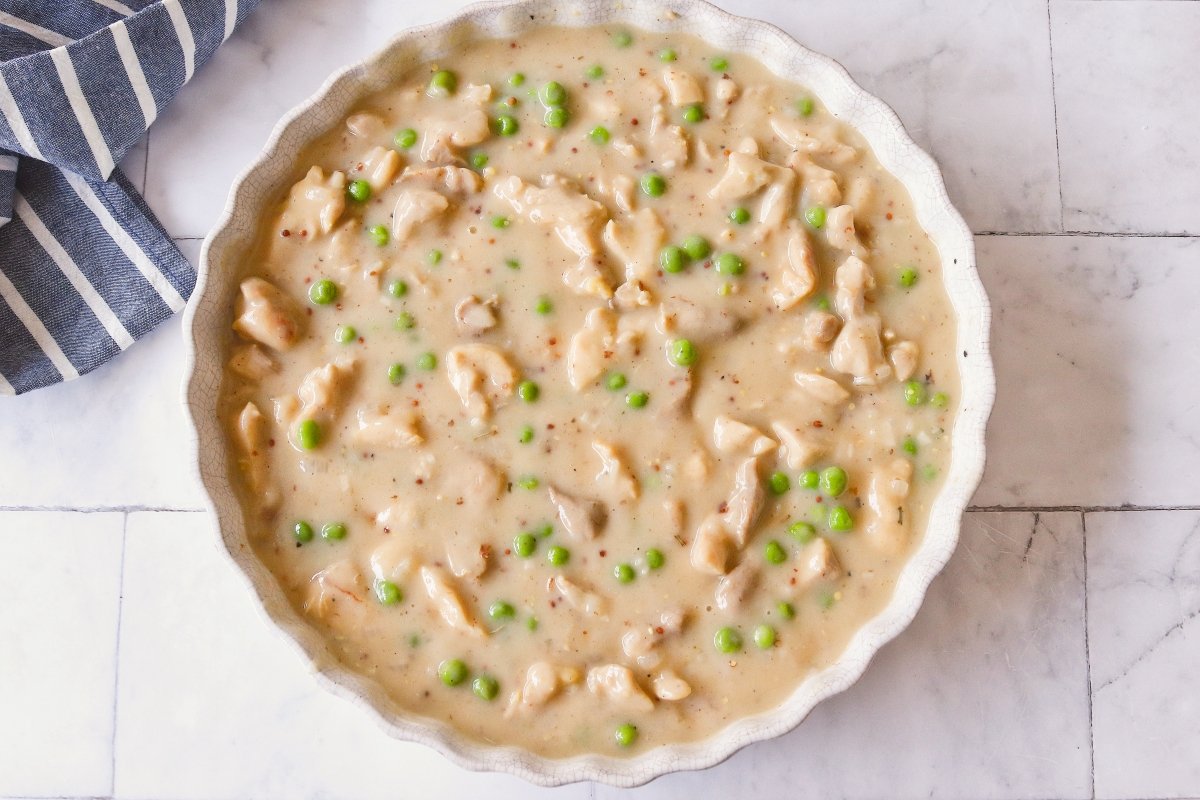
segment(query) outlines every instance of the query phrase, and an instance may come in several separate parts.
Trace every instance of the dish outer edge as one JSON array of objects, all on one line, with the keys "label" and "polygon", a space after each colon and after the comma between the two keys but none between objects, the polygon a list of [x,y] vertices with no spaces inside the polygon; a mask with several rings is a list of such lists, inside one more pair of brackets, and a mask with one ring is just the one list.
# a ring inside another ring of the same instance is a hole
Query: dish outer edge
[{"label": "dish outer edge", "polygon": [[[797,727],[818,703],[856,683],[875,653],[907,627],[919,609],[928,586],[950,558],[957,544],[963,514],[982,476],[985,458],[984,436],[995,395],[995,377],[989,349],[990,306],[977,271],[972,233],[950,200],[937,164],[908,136],[893,109],[858,86],[838,62],[805,47],[775,25],[730,14],[703,0],[641,0],[617,4],[598,0],[502,0],[471,5],[444,21],[403,31],[371,57],[333,73],[311,98],[278,121],[260,155],[236,178],[221,216],[203,243],[195,290],[184,314],[185,362],[183,396],[194,468],[223,551],[253,591],[261,616],[310,662],[319,685],[367,709],[392,737],[429,745],[463,768],[506,772],[547,787],[590,779],[625,788],[640,785],[670,772],[712,767],[751,743],[779,736]],[[396,59],[415,64],[464,39],[504,36],[547,24],[578,26],[617,23],[651,30],[691,33],[722,50],[753,55],[775,73],[813,89],[826,108],[865,136],[882,165],[902,182],[911,195],[918,219],[939,251],[946,289],[956,316],[961,395],[952,434],[951,460],[945,483],[933,504],[925,536],[902,570],[890,603],[853,636],[842,655],[826,668],[806,678],[779,708],[736,721],[704,741],[658,746],[629,759],[590,754],[552,760],[515,747],[478,744],[438,721],[412,716],[396,707],[379,685],[342,667],[322,639],[291,607],[274,577],[252,553],[229,473],[224,434],[216,413],[223,366],[219,359],[230,293],[208,289],[215,259],[236,248],[239,235],[252,238],[258,225],[255,217],[235,227],[244,207],[261,206],[271,186],[292,168],[285,145],[306,141],[330,127],[357,99],[387,83],[385,74]],[[272,165],[274,179],[255,179]],[[419,54],[401,54],[406,45],[415,46]]]}]

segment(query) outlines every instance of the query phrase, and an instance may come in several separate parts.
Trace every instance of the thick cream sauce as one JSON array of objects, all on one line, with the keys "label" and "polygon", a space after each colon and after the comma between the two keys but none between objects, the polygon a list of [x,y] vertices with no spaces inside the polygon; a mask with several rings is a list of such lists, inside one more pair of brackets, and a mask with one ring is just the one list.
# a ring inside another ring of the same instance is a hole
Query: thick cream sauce
[{"label": "thick cream sauce", "polygon": [[[626,47],[615,29],[544,29],[516,40],[484,41],[400,76],[297,157],[296,172],[240,266],[247,280],[230,303],[229,367],[222,393],[253,547],[294,603],[348,667],[380,682],[399,708],[449,724],[471,737],[559,757],[584,752],[624,753],[709,736],[735,719],[775,708],[811,673],[833,662],[856,630],[889,600],[898,571],[919,539],[944,466],[957,387],[952,320],[936,252],[918,224],[904,188],[880,166],[861,137],[826,111],[809,91],[776,77],[748,56],[719,54],[694,37],[634,32]],[[701,235],[712,251],[677,272],[663,271],[661,251]],[[552,127],[537,90],[553,80],[565,88],[563,127]],[[848,476],[843,494],[802,486],[804,474],[835,466]],[[453,93],[426,90],[439,69],[457,77]],[[452,686],[441,678],[458,659],[466,678]],[[659,197],[639,186],[652,173],[666,184]],[[517,122],[513,135],[499,134],[501,115]],[[637,727],[632,744],[616,740],[625,725]],[[566,549],[566,563],[550,563],[553,547]]]}]

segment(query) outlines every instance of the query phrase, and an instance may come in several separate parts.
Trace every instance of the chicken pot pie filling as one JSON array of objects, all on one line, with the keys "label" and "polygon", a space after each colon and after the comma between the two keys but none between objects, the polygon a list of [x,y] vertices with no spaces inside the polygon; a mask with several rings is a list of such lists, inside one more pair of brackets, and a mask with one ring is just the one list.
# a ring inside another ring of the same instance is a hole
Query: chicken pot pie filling
[{"label": "chicken pot pie filling", "polygon": [[306,149],[242,263],[222,395],[251,545],[295,606],[346,666],[378,682],[401,710],[440,721],[479,741],[519,746],[553,758],[587,752],[622,753],[708,737],[732,721],[777,707],[809,675],[834,661],[854,633],[887,603],[900,569],[920,538],[945,465],[957,386],[952,319],[936,251],[916,220],[909,197],[856,133],[801,87],[779,79],[748,56],[718,53],[694,37],[623,30],[545,28],[515,40],[483,41],[407,72]]}]

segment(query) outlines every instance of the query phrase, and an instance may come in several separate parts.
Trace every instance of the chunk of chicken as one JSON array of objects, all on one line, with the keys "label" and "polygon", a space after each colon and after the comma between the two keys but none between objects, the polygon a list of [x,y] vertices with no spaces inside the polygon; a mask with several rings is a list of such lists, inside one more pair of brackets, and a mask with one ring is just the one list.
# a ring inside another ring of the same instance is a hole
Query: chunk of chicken
[{"label": "chunk of chicken", "polygon": [[270,485],[268,477],[270,468],[266,450],[269,433],[267,421],[253,402],[247,402],[234,421],[234,440],[240,452],[238,464],[246,478],[248,486],[257,497],[264,512],[270,514],[277,508],[280,501],[279,491]]},{"label": "chunk of chicken", "polygon": [[401,189],[393,212],[391,237],[398,243],[404,243],[417,228],[439,217],[449,209],[450,203],[448,199],[437,191],[416,186],[406,186]]},{"label": "chunk of chicken", "polygon": [[669,296],[660,303],[656,328],[665,336],[687,338],[697,343],[727,339],[742,326],[742,319],[724,308],[715,308],[697,303],[680,296]]},{"label": "chunk of chicken", "polygon": [[497,324],[496,310],[499,304],[499,298],[495,295],[481,301],[475,294],[464,296],[456,305],[454,311],[455,320],[459,331],[463,333],[476,335],[491,329]]},{"label": "chunk of chicken", "polygon": [[867,498],[867,516],[865,528],[868,540],[885,553],[898,553],[908,540],[907,523],[904,517],[904,502],[909,494],[913,465],[909,459],[897,458],[878,468],[872,473],[868,483]]},{"label": "chunk of chicken", "polygon": [[838,405],[849,399],[850,393],[835,380],[819,374],[800,371],[794,374],[794,381],[806,394],[822,403],[829,405]]},{"label": "chunk of chicken", "polygon": [[249,381],[259,381],[264,377],[277,371],[278,366],[262,348],[254,344],[236,346],[228,362],[229,369],[241,377]]},{"label": "chunk of chicken", "polygon": [[597,474],[595,478],[596,483],[609,486],[620,502],[637,500],[640,495],[640,488],[630,468],[626,465],[615,447],[610,443],[600,440],[594,440],[591,447],[601,460],[601,470]]},{"label": "chunk of chicken", "polygon": [[488,633],[475,619],[463,603],[450,578],[441,569],[431,566],[422,566],[419,570],[420,577],[429,598],[445,623],[452,629],[476,638],[486,638]]},{"label": "chunk of chicken", "polygon": [[679,633],[682,629],[685,619],[685,612],[680,609],[672,609],[661,613],[654,621],[649,624],[638,626],[624,633],[621,640],[623,652],[642,669],[653,669],[661,663],[661,657],[657,651],[658,646],[666,639]]},{"label": "chunk of chicken", "polygon": [[721,453],[737,453],[758,456],[773,450],[778,446],[776,442],[756,428],[724,415],[718,415],[714,421],[712,431],[714,447]]},{"label": "chunk of chicken", "polygon": [[429,163],[446,165],[453,164],[459,160],[459,150],[483,142],[490,134],[490,124],[487,114],[480,108],[464,108],[459,107],[452,113],[443,116],[430,118],[426,124],[419,151],[422,160]]},{"label": "chunk of chicken", "polygon": [[357,371],[357,362],[353,357],[342,356],[327,364],[309,371],[302,380],[297,392],[301,404],[297,415],[301,418],[327,422],[335,418],[341,413],[343,405],[349,394]]},{"label": "chunk of chicken", "polygon": [[547,489],[547,497],[557,513],[559,519],[569,535],[577,541],[588,541],[598,536],[607,519],[607,512],[604,506],[597,501],[571,495],[551,485]]},{"label": "chunk of chicken", "polygon": [[798,587],[807,587],[819,581],[834,581],[840,579],[844,573],[841,564],[832,547],[826,539],[819,537],[805,546],[798,559],[799,563],[796,576]]},{"label": "chunk of chicken", "polygon": [[409,168],[404,172],[400,179],[403,184],[439,191],[459,200],[469,197],[482,191],[485,183],[478,173],[470,169],[456,166],[441,166],[439,167]]},{"label": "chunk of chicken", "polygon": [[374,521],[377,527],[385,534],[395,531],[405,531],[420,527],[423,520],[419,510],[412,503],[401,500],[396,500],[375,515]]},{"label": "chunk of chicken", "polygon": [[836,173],[814,164],[808,156],[794,152],[788,159],[787,164],[800,176],[804,207],[819,205],[828,209],[841,205],[842,193],[838,183]]},{"label": "chunk of chicken", "polygon": [[[795,175],[790,171],[776,168],[773,172],[774,179],[764,194],[758,216],[759,224],[756,229],[756,238],[762,240],[782,230],[794,207],[794,195]],[[792,227],[799,228],[799,222],[791,219]]]},{"label": "chunk of chicken", "polygon": [[615,259],[624,266],[626,281],[635,280],[650,284],[657,276],[659,265],[659,253],[666,237],[666,233],[655,211],[646,207],[625,221],[610,220],[605,226],[603,236],[604,244]]},{"label": "chunk of chicken", "polygon": [[461,536],[456,534],[446,538],[445,545],[446,559],[451,573],[456,577],[477,580],[485,574],[489,565],[491,554],[491,545],[481,544],[471,536]]},{"label": "chunk of chicken", "polygon": [[854,216],[854,209],[848,205],[842,205],[828,211],[827,218],[824,228],[827,240],[832,246],[840,250],[862,258],[868,256],[868,251],[862,244],[856,234]]},{"label": "chunk of chicken", "polygon": [[772,424],[772,429],[782,446],[782,453],[789,469],[796,470],[805,469],[814,463],[825,451],[824,445],[812,427],[781,421],[777,421]]},{"label": "chunk of chicken", "polygon": [[898,381],[906,381],[915,373],[919,357],[919,350],[916,344],[910,341],[901,341],[888,348],[887,355]]},{"label": "chunk of chicken", "polygon": [[613,298],[613,306],[620,311],[629,311],[652,304],[653,298],[651,294],[639,280],[628,280],[616,289]]},{"label": "chunk of chicken", "polygon": [[858,159],[858,152],[854,148],[831,139],[822,139],[809,134],[807,123],[798,118],[776,114],[771,117],[770,125],[775,134],[787,145],[800,153],[824,158],[827,162],[839,165],[848,165]]},{"label": "chunk of chicken", "polygon": [[632,672],[629,668],[614,663],[589,669],[587,676],[587,687],[594,695],[627,711],[634,712],[645,712],[653,710],[654,702],[638,684]]},{"label": "chunk of chicken", "polygon": [[740,93],[738,85],[728,76],[723,76],[715,81],[712,92],[714,100],[710,113],[715,119],[722,121],[726,119],[733,104],[738,98]]},{"label": "chunk of chicken", "polygon": [[834,314],[824,311],[817,310],[809,313],[805,316],[800,341],[803,347],[812,352],[823,352],[827,351],[839,332],[841,325],[841,320]]},{"label": "chunk of chicken", "polygon": [[607,196],[618,210],[631,215],[634,210],[636,184],[632,177],[623,173],[617,173],[611,176],[605,175],[598,176],[597,188],[602,195]]},{"label": "chunk of chicken", "polygon": [[489,84],[485,83],[483,84],[468,84],[459,91],[459,96],[468,103],[483,107],[493,98],[493,87]]},{"label": "chunk of chicken", "polygon": [[559,574],[550,578],[547,584],[548,590],[559,595],[573,608],[592,616],[603,617],[606,610],[606,604],[603,598],[594,592],[588,590]]},{"label": "chunk of chicken", "polygon": [[855,384],[874,385],[887,379],[892,372],[884,356],[880,332],[881,323],[877,314],[866,311],[866,293],[875,286],[874,276],[862,260],[853,255],[848,257],[838,269],[835,276],[835,306],[845,322],[831,349],[830,363],[835,370],[854,376]]},{"label": "chunk of chicken", "polygon": [[369,151],[361,163],[359,173],[364,180],[369,184],[374,192],[381,192],[392,184],[401,166],[399,153],[393,149],[376,146]]},{"label": "chunk of chicken", "polygon": [[360,408],[357,413],[357,428],[352,436],[356,443],[370,447],[383,447],[401,449],[414,447],[424,443],[424,438],[420,432],[419,417],[409,409],[391,409],[381,406],[373,408]]},{"label": "chunk of chicken", "polygon": [[557,667],[547,662],[534,662],[527,670],[522,686],[511,694],[504,715],[509,718],[519,713],[527,713],[543,706],[557,695],[566,686],[578,683],[581,678],[579,671],[572,667]]},{"label": "chunk of chicken", "polygon": [[544,175],[541,187],[529,185],[516,176],[511,176],[497,183],[494,190],[497,197],[509,203],[513,210],[535,224],[551,226],[564,245],[573,253],[583,259],[598,254],[600,229],[609,216],[604,206],[587,196],[568,180],[556,175]]},{"label": "chunk of chicken", "polygon": [[597,307],[588,312],[582,328],[573,335],[568,346],[566,365],[568,381],[574,390],[579,391],[591,384],[603,373],[613,358],[630,358],[637,354],[643,336],[628,318],[620,317],[607,307]]},{"label": "chunk of chicken", "polygon": [[257,342],[278,351],[286,351],[296,343],[304,331],[303,318],[291,300],[272,284],[261,278],[253,277],[242,280],[233,329],[246,339]]},{"label": "chunk of chicken", "polygon": [[385,132],[385,126],[383,121],[378,115],[367,113],[357,113],[347,118],[346,127],[356,137],[370,140],[382,137]]},{"label": "chunk of chicken", "polygon": [[477,343],[455,346],[446,354],[446,373],[449,381],[474,425],[480,425],[489,419],[494,408],[514,394],[518,375],[503,352],[493,346]]},{"label": "chunk of chicken", "polygon": [[692,690],[689,684],[672,670],[664,670],[652,679],[651,683],[654,694],[658,699],[666,701],[676,701],[684,699],[690,695]]},{"label": "chunk of chicken", "polygon": [[694,535],[690,555],[690,564],[698,571],[718,576],[726,573],[729,560],[734,549],[734,543],[721,515],[714,513],[707,516],[698,527]]},{"label": "chunk of chicken", "polygon": [[725,171],[719,180],[708,192],[710,198],[727,201],[739,200],[753,195],[772,181],[774,171],[778,168],[760,159],[757,155],[741,152],[732,152],[728,158]]},{"label": "chunk of chicken", "polygon": [[370,568],[375,580],[385,580],[400,583],[410,578],[416,568],[416,563],[411,551],[409,542],[397,537],[387,537],[384,542],[373,550],[369,558]]},{"label": "chunk of chicken", "polygon": [[677,108],[704,102],[704,93],[699,82],[692,74],[676,67],[665,67],[662,72],[663,81],[670,103]]},{"label": "chunk of chicken", "polygon": [[743,560],[741,563],[718,581],[714,596],[717,607],[725,611],[737,611],[751,595],[758,584],[759,576],[759,569],[749,560]]},{"label": "chunk of chicken", "polygon": [[739,549],[744,547],[750,530],[763,506],[765,495],[759,475],[759,465],[757,456],[743,459],[736,472],[734,488],[727,501],[723,516],[726,527],[733,541]]},{"label": "chunk of chicken", "polygon": [[336,171],[327,176],[321,167],[313,165],[302,180],[293,185],[281,213],[278,227],[281,232],[286,231],[288,235],[312,240],[333,230],[345,209],[346,178],[343,172]]},{"label": "chunk of chicken", "polygon": [[688,159],[688,136],[681,126],[669,124],[663,106],[655,106],[651,116],[651,121],[647,143],[647,149],[658,168],[665,172],[670,172],[679,167],[686,166]]},{"label": "chunk of chicken", "polygon": [[341,630],[354,628],[363,615],[366,608],[365,602],[367,589],[358,568],[348,558],[336,562],[314,574],[310,579],[303,608],[305,612]]},{"label": "chunk of chicken", "polygon": [[506,488],[505,474],[490,461],[480,456],[470,455],[458,462],[453,470],[445,473],[441,496],[456,503],[461,500],[476,507],[486,509],[500,499]]},{"label": "chunk of chicken", "polygon": [[817,283],[817,265],[810,241],[801,224],[795,220],[791,220],[786,227],[787,245],[787,258],[777,286],[771,293],[772,299],[776,306],[782,310],[790,309],[807,297],[815,290]]}]

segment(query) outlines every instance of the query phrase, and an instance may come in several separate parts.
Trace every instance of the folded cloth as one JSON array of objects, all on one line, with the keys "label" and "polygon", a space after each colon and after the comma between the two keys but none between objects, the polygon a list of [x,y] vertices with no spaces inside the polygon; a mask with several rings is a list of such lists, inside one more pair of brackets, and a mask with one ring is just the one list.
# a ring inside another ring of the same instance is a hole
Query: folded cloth
[{"label": "folded cloth", "polygon": [[125,176],[115,167],[182,87],[260,0],[251,0],[0,0],[0,394],[20,393],[77,377],[102,365],[181,308],[195,285],[195,272]]}]

